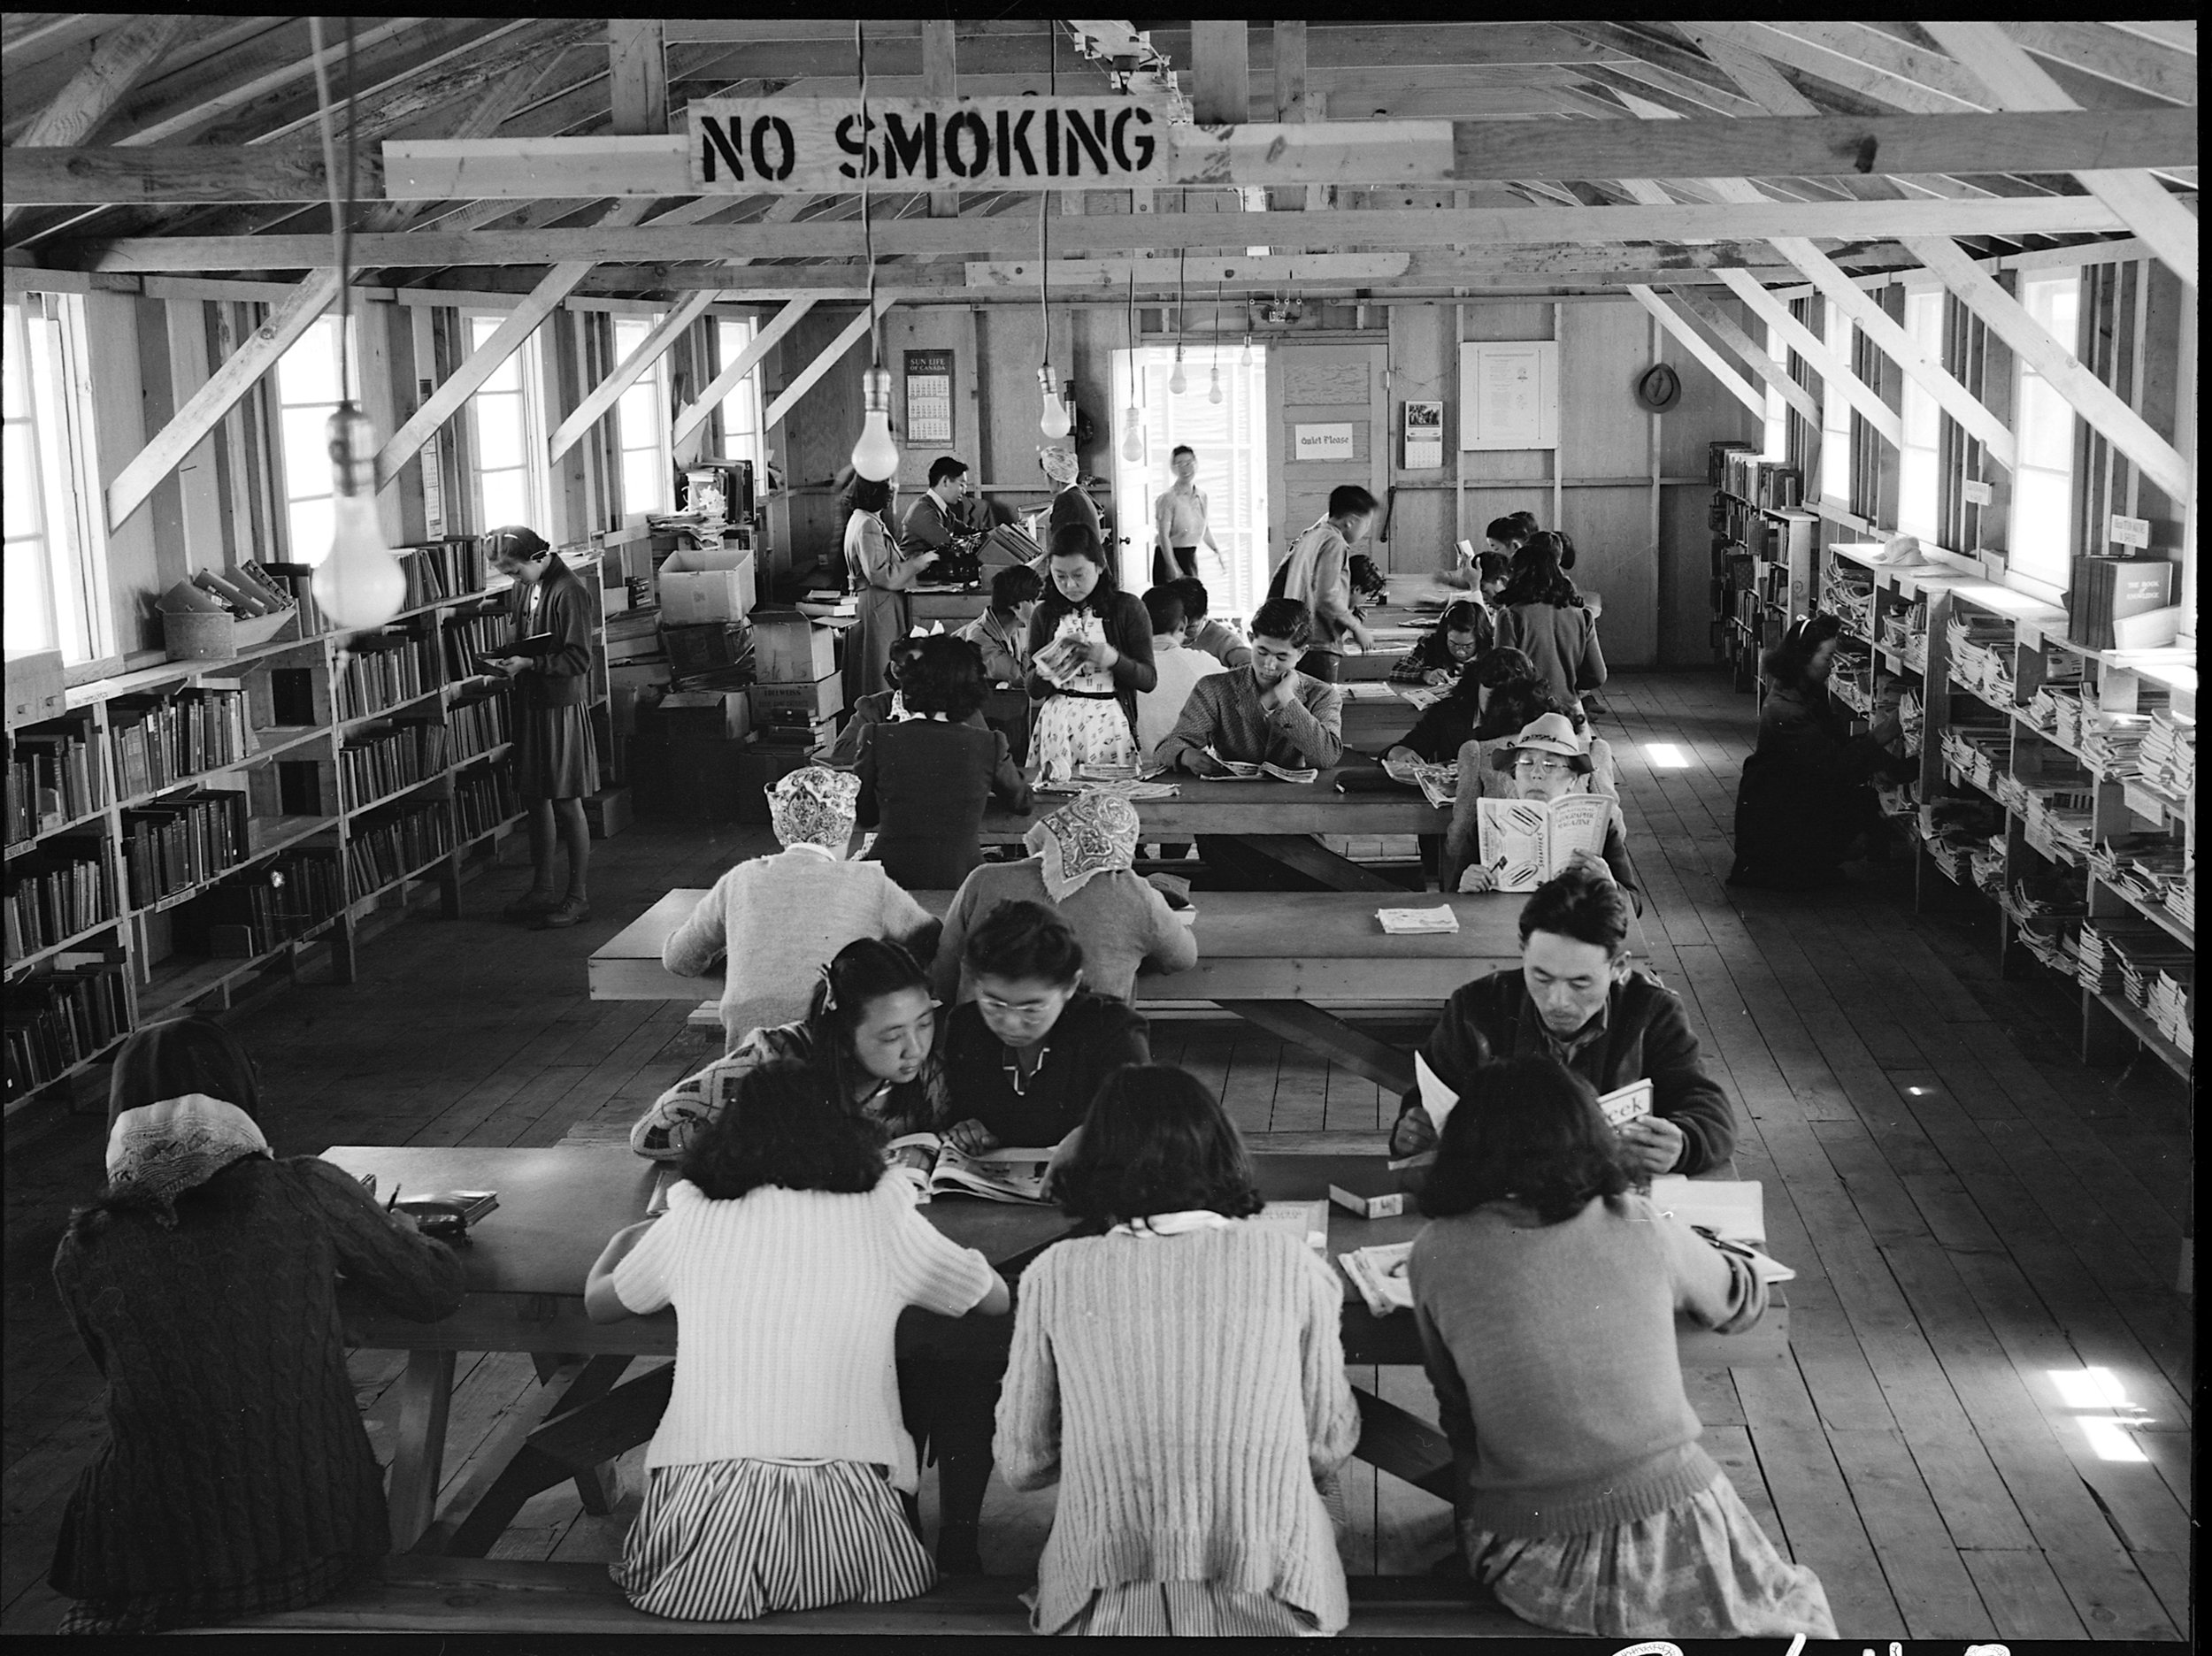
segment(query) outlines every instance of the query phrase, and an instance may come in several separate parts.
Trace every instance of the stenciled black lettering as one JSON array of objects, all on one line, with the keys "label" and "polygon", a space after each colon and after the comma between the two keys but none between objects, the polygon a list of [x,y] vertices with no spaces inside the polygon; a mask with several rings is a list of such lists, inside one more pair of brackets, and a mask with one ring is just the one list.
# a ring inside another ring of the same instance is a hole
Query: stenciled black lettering
[{"label": "stenciled black lettering", "polygon": [[[985,172],[989,165],[991,149],[990,130],[981,116],[973,111],[960,111],[948,117],[944,124],[942,139],[945,164],[950,172],[958,177],[976,177]],[[963,157],[961,142],[964,134],[972,134],[973,155]],[[1000,111],[1000,124],[1003,132],[1005,112]]]},{"label": "stenciled black lettering", "polygon": [[1007,115],[1002,110],[1000,113],[1001,128],[999,138],[1002,176],[1011,176],[1011,157],[1018,153],[1025,176],[1034,178],[1038,173],[1037,159],[1030,148],[1028,132],[1035,113],[1034,110],[1023,110],[1012,123],[1010,139],[1005,125]]},{"label": "stenciled black lettering", "polygon": [[[1133,147],[1133,170],[1141,172],[1150,166],[1156,152],[1156,140],[1148,133],[1140,132],[1135,138]],[[1140,106],[1129,111],[1130,114],[1140,126],[1148,127],[1153,124],[1153,113],[1148,110]],[[1117,143],[1118,155],[1119,130],[1117,126]]]},{"label": "stenciled black lettering", "polygon": [[896,178],[902,165],[909,176],[924,176],[934,180],[938,175],[937,139],[937,117],[933,111],[925,115],[918,129],[910,134],[902,116],[895,110],[884,112],[886,142],[883,147],[885,178]]},{"label": "stenciled black lettering", "polygon": [[1116,165],[1124,171],[1133,170],[1133,165],[1125,143],[1128,125],[1134,111],[1133,107],[1125,106],[1116,111],[1112,124],[1112,150]]},{"label": "stenciled black lettering", "polygon": [[[878,158],[861,127],[861,119],[856,113],[841,118],[835,130],[835,139],[840,150],[848,156],[866,157],[863,165],[872,176],[879,167]],[[838,171],[842,177],[856,179],[863,175],[851,162],[840,163]],[[873,124],[872,119],[867,125],[872,130]]]},{"label": "stenciled black lettering", "polygon": [[[764,117],[755,119],[750,134],[750,155],[756,170],[763,179],[780,181],[791,176],[795,162],[795,144],[792,130],[787,122],[778,117]],[[780,148],[780,161],[771,163],[765,140],[772,134]]]},{"label": "stenciled black lettering", "polygon": [[1108,157],[1108,113],[1103,108],[1095,111],[1095,132],[1087,124],[1082,111],[1071,109],[1066,112],[1067,140],[1066,160],[1066,175],[1071,178],[1079,176],[1082,155],[1088,154],[1098,174],[1106,175],[1112,170]]},{"label": "stenciled black lettering", "polygon": [[1059,111],[1056,108],[1048,108],[1045,112],[1046,176],[1057,178],[1061,174]]},{"label": "stenciled black lettering", "polygon": [[702,173],[704,183],[716,182],[718,155],[733,180],[742,181],[747,175],[739,150],[733,143],[719,118],[702,114],[700,120],[702,141]]}]

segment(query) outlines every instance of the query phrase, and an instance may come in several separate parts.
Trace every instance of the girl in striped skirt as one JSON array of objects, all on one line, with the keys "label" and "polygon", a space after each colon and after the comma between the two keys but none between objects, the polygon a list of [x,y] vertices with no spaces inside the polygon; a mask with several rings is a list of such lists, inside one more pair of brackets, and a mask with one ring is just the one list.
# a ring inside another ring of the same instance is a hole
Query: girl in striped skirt
[{"label": "girl in striped skirt", "polygon": [[777,1062],[751,1071],[686,1153],[664,1215],[617,1234],[588,1275],[585,1307],[595,1322],[677,1307],[680,1332],[672,1396],[649,1451],[644,1505],[611,1573],[638,1610],[700,1622],[749,1620],[771,1612],[913,1598],[934,1585],[936,1573],[901,1505],[918,1486],[915,1450],[901,1418],[894,1361],[895,1325],[908,1305],[947,1315],[1006,1314],[1009,1288],[981,1254],[945,1239],[917,1210],[908,1182],[886,1169],[878,1131],[860,1118],[820,1108],[818,1082],[801,1065]]}]

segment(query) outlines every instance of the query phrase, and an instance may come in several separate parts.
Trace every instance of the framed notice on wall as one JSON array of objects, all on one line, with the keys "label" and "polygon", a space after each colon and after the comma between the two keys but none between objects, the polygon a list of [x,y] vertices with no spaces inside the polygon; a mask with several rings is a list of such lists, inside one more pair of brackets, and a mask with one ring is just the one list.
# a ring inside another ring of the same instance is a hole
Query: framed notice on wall
[{"label": "framed notice on wall", "polygon": [[1466,450],[1557,448],[1559,441],[1558,345],[1551,341],[1467,341],[1461,344],[1461,448]]},{"label": "framed notice on wall", "polygon": [[953,353],[949,350],[910,350],[904,353],[905,417],[905,441],[911,445],[949,447],[954,441],[952,392]]}]

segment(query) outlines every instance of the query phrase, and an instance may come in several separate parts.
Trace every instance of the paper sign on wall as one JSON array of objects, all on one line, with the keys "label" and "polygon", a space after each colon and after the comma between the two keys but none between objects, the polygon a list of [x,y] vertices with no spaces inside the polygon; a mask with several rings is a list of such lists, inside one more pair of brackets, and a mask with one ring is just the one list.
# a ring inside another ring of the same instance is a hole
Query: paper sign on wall
[{"label": "paper sign on wall", "polygon": [[1294,458],[1298,461],[1350,461],[1354,459],[1354,426],[1348,423],[1299,425],[1294,426]]},{"label": "paper sign on wall", "polygon": [[904,353],[904,381],[906,402],[906,441],[916,446],[950,446],[954,441],[952,399],[953,353],[949,350],[910,350]]},{"label": "paper sign on wall", "polygon": [[1556,448],[1559,445],[1558,346],[1555,341],[1469,341],[1461,345],[1461,445],[1463,449]]},{"label": "paper sign on wall", "polygon": [[1404,409],[1404,468],[1409,470],[1440,467],[1444,464],[1442,431],[1443,403],[1437,401],[1407,401]]}]

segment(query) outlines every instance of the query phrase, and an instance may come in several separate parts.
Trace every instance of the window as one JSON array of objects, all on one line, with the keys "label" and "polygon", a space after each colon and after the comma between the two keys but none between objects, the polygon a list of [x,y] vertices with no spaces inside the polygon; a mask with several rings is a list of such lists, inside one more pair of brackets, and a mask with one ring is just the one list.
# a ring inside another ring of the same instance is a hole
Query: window
[{"label": "window", "polygon": [[[1903,378],[1901,418],[1902,439],[1899,476],[1898,530],[1939,545],[1938,480],[1940,407],[1935,397],[1909,375]],[[1907,292],[1903,330],[1932,359],[1941,360],[1944,293],[1939,288]]]},{"label": "window", "polygon": [[[330,550],[334,532],[334,492],[326,426],[341,399],[340,324],[335,315],[318,318],[279,360],[276,375],[280,460],[286,504],[288,556],[291,561],[310,565],[319,564]],[[357,371],[350,381],[358,385]]]},{"label": "window", "polygon": [[[2062,588],[2069,583],[2071,554],[2072,489],[2075,417],[2070,404],[2040,374],[2021,359],[2016,403],[2016,465],[2009,528],[2008,569],[2015,573]],[[2023,274],[2019,298],[2030,315],[2062,345],[2072,350],[2077,335],[2079,289],[2078,272],[2041,276]]]},{"label": "window", "polygon": [[[542,428],[542,401],[536,334],[532,335],[493,372],[469,401],[474,448],[476,525],[480,532],[513,524],[527,525],[545,533],[549,520],[549,504],[545,487],[546,433]],[[471,352],[483,349],[505,318],[496,314],[467,317]]]},{"label": "window", "polygon": [[[665,513],[673,510],[671,441],[672,418],[668,407],[665,355],[622,394],[616,407],[622,486],[621,500],[623,513]],[[657,314],[650,317],[616,317],[613,320],[614,360],[622,363],[640,349],[662,318]]]},{"label": "window", "polygon": [[82,332],[81,303],[73,295],[48,296],[51,316],[35,294],[4,306],[4,344],[0,349],[0,380],[4,380],[4,460],[0,462],[0,493],[4,494],[4,644],[9,653],[58,650],[69,665],[92,661],[109,653],[104,583],[104,540],[90,514],[97,511],[101,491],[75,489],[72,479],[89,473],[62,389],[69,381],[62,359]]},{"label": "window", "polygon": [[[1839,386],[1827,385],[1823,387],[1820,455],[1820,493],[1823,499],[1837,510],[1852,510],[1852,405]],[[1852,322],[1840,307],[1831,301],[1826,303],[1824,341],[1832,359],[1848,364],[1852,358]]]},{"label": "window", "polygon": [[[756,365],[723,400],[719,408],[722,433],[718,458],[751,460],[757,488],[764,479],[763,412],[759,370]],[[749,346],[757,334],[757,323],[752,319],[716,319],[717,364],[725,369]]]},{"label": "window", "polygon": [[[1762,459],[1778,464],[1786,464],[1789,405],[1770,382],[1764,388],[1764,414]],[[1767,328],[1767,347],[1770,356],[1782,374],[1788,374],[1790,353],[1778,328],[1770,323]]]}]

